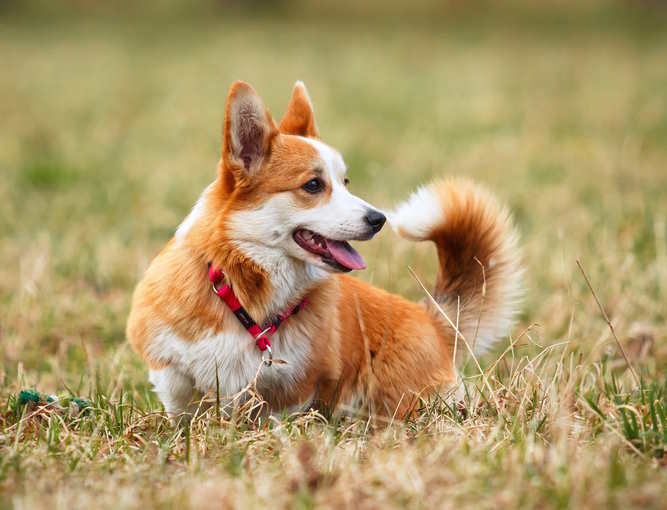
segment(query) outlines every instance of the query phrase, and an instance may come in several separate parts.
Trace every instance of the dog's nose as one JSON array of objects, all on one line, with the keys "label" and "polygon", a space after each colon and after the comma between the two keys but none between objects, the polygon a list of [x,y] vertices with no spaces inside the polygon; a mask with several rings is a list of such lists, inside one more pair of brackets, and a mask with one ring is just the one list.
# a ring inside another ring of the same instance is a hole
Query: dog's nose
[{"label": "dog's nose", "polygon": [[372,228],[375,233],[379,232],[385,223],[386,219],[385,215],[376,210],[369,210],[365,216],[366,221]]}]

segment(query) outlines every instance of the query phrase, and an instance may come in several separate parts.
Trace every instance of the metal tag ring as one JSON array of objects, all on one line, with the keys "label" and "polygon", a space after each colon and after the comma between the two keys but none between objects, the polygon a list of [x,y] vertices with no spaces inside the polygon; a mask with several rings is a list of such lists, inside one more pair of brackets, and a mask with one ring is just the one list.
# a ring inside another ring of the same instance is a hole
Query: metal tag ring
[{"label": "metal tag ring", "polygon": [[265,358],[263,353],[262,355],[262,359],[265,365],[267,366],[271,366],[273,362],[273,356],[271,346],[267,344],[266,347],[266,352],[268,352],[268,358]]}]

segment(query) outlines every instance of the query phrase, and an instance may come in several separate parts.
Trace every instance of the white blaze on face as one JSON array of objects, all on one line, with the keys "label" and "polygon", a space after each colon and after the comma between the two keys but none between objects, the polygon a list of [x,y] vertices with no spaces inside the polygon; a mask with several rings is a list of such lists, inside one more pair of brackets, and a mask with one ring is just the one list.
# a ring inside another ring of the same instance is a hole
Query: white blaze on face
[{"label": "white blaze on face", "polygon": [[317,140],[306,138],[302,139],[308,143],[316,149],[321,159],[326,176],[327,185],[331,185],[331,195],[327,202],[320,206],[310,209],[298,211],[297,216],[299,221],[298,226],[311,230],[325,237],[337,240],[348,240],[367,236],[369,227],[364,216],[375,207],[349,192],[344,183],[346,167],[341,155],[336,150]]}]

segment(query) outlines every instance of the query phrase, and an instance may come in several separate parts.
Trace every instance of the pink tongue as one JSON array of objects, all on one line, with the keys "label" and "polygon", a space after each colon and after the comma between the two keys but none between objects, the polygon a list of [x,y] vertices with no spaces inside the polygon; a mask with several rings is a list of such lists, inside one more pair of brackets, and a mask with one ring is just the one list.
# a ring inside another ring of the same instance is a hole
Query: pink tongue
[{"label": "pink tongue", "polygon": [[327,239],[327,247],[333,259],[341,265],[351,270],[360,269],[365,269],[365,262],[358,252],[357,252],[351,247],[349,243],[342,241],[336,241]]}]

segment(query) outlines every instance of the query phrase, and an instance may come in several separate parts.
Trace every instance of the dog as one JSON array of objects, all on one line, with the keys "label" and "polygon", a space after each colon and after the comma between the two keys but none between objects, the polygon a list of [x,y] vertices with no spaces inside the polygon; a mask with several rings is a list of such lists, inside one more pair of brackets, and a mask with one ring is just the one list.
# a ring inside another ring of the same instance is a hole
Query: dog
[{"label": "dog", "polygon": [[[520,299],[522,266],[516,231],[508,211],[485,189],[465,179],[441,180],[421,188],[387,215],[347,190],[346,164],[338,151],[321,141],[308,91],[302,82],[296,82],[285,114],[278,126],[252,86],[238,80],[232,85],[227,97],[221,156],[215,180],[205,190],[169,242],[148,267],[134,293],[127,328],[128,340],[149,366],[149,379],[169,416],[193,412],[192,392],[218,390],[220,395],[233,395],[253,383],[272,412],[311,407],[335,412],[366,407],[372,413],[401,418],[415,413],[419,399],[446,392],[457,385],[455,351],[464,352],[464,341],[481,353],[510,331]],[[370,240],[383,226],[387,218],[397,234],[413,241],[434,241],[440,267],[432,297],[421,303],[414,303],[345,274],[365,267],[365,262],[348,242]]]}]

